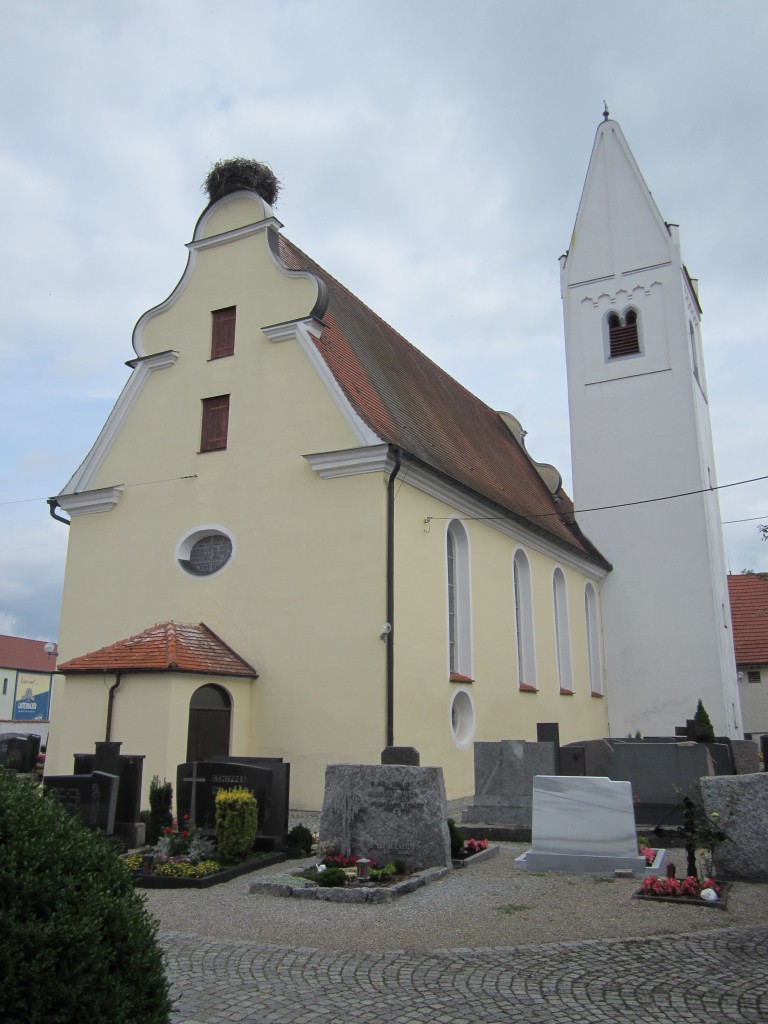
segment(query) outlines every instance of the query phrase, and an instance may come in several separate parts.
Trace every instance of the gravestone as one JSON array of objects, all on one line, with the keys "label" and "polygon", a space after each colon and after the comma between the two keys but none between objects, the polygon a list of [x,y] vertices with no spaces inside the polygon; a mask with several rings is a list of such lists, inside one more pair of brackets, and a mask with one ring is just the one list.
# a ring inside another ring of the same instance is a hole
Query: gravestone
[{"label": "gravestone", "polygon": [[380,865],[399,857],[412,869],[452,865],[444,782],[441,768],[399,765],[330,764],[326,769],[324,798],[320,824],[320,847],[332,846],[340,855],[374,858]]},{"label": "gravestone", "polygon": [[400,764],[416,766],[420,766],[420,756],[419,752],[415,747],[409,746],[390,746],[385,748],[381,753],[381,764]]},{"label": "gravestone", "polygon": [[[568,744],[561,749],[561,757],[568,757],[568,751],[575,747],[584,751],[584,770],[581,774],[585,775],[611,778],[613,769],[613,743],[603,738],[594,740],[583,740]],[[570,771],[562,774],[578,774]]]},{"label": "gravestone", "polygon": [[627,782],[616,782],[606,778],[541,776],[533,780],[532,848],[515,861],[517,867],[531,871],[550,870],[589,874],[612,874],[618,870],[630,870],[634,876],[646,875],[645,859],[638,853],[631,785]]},{"label": "gravestone", "polygon": [[144,755],[125,755],[120,753],[121,742],[113,741],[96,741],[95,752],[91,754],[78,753],[74,755],[74,774],[89,774],[96,771],[109,774],[117,775],[119,779],[115,817],[115,833],[121,837],[129,848],[136,848],[144,844],[145,826],[140,820],[142,782]]},{"label": "gravestone", "polygon": [[760,767],[758,753],[759,753],[757,744],[751,740],[744,740],[732,739],[731,744],[736,772],[739,774],[752,774],[760,771]]},{"label": "gravestone", "polygon": [[179,821],[186,814],[202,829],[211,830],[215,829],[215,799],[217,791],[239,788],[246,789],[254,795],[258,808],[258,827],[256,848],[269,849],[283,845],[287,833],[290,765],[277,758],[244,757],[237,760],[222,757],[198,762],[187,762],[178,766],[176,789]]},{"label": "gravestone", "polygon": [[760,747],[763,759],[763,763],[762,768],[764,772],[768,772],[768,734],[763,734],[760,738]]},{"label": "gravestone", "polygon": [[698,800],[698,782],[700,778],[714,774],[712,761],[706,745],[694,742],[654,743],[640,741],[615,743],[611,778],[629,782],[637,799],[635,817],[639,824],[653,827],[679,825],[683,822],[680,794]]},{"label": "gravestone", "polygon": [[0,766],[13,771],[24,773],[30,773],[35,771],[40,747],[41,739],[40,735],[29,733],[5,733],[0,735]]},{"label": "gravestone", "polygon": [[555,770],[554,774],[562,774],[561,762],[559,727],[559,723],[555,722],[553,723],[537,723],[537,741],[541,743],[547,742],[554,744],[555,758]]},{"label": "gravestone", "polygon": [[[708,820],[714,820],[728,838],[713,848],[714,869],[717,877],[727,879],[768,880],[768,774],[754,773],[748,775],[702,778],[700,783],[703,811]],[[711,818],[713,812],[718,815],[716,819]]]},{"label": "gravestone", "polygon": [[285,843],[288,830],[290,791],[290,763],[278,757],[238,756],[232,755],[228,756],[219,755],[211,757],[211,761],[245,764],[268,769],[271,774],[271,782],[269,786],[259,791],[254,791],[259,807],[259,829],[255,849],[272,849],[276,847],[282,847]]},{"label": "gravestone", "polygon": [[586,775],[586,752],[584,746],[573,745],[569,745],[560,749],[560,767],[559,774],[567,776],[582,776]]},{"label": "gravestone", "polygon": [[44,787],[65,809],[78,818],[88,827],[101,830],[107,835],[114,834],[116,808],[119,780],[116,775],[100,772],[89,774],[53,776],[45,776],[43,780]]},{"label": "gravestone", "polygon": [[463,811],[462,822],[502,823],[529,825],[531,820],[533,780],[536,775],[554,775],[556,766],[555,745],[550,742],[530,742],[518,740],[503,740],[496,742],[475,742],[474,748],[475,792],[473,800]]}]

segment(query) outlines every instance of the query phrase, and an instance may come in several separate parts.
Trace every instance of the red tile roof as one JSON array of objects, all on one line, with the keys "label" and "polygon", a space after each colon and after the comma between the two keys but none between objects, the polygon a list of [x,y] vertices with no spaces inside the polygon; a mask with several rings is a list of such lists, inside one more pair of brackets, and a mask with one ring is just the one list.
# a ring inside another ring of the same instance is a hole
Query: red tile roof
[{"label": "red tile roof", "polygon": [[728,576],[728,583],[736,660],[737,664],[758,663],[768,663],[768,580],[758,575],[743,574]]},{"label": "red tile roof", "polygon": [[56,657],[56,650],[48,654],[45,650],[46,641],[34,640],[0,634],[0,668],[19,669],[32,672],[50,673],[55,671]]},{"label": "red tile roof", "polygon": [[160,672],[167,671],[256,678],[259,674],[252,666],[238,655],[203,623],[197,625],[171,622],[158,624],[137,634],[95,651],[59,664],[58,671],[68,674],[98,672]]},{"label": "red tile roof", "polygon": [[330,275],[281,235],[279,255],[288,268],[311,271],[326,284],[330,300],[323,319],[327,326],[316,346],[357,414],[383,440],[494,505],[503,514],[591,557],[606,568],[608,564],[581,532],[572,515],[573,504],[561,489],[556,501],[527,454],[496,411],[492,410],[401,336]]}]

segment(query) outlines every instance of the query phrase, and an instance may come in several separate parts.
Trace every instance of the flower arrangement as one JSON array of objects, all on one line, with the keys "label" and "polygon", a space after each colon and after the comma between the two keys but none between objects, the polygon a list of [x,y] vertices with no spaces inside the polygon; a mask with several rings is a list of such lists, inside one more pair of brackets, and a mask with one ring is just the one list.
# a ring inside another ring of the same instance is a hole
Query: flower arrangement
[{"label": "flower arrangement", "polygon": [[163,831],[154,850],[156,860],[155,872],[160,873],[159,868],[161,864],[172,861],[177,863],[182,862],[193,865],[205,860],[211,860],[214,852],[214,844],[212,840],[202,835],[197,826],[190,822],[189,815],[184,815],[180,827],[176,818],[171,825],[166,827]]},{"label": "flower arrangement", "polygon": [[487,849],[488,847],[488,839],[476,839],[470,838],[465,841],[462,852],[469,856],[476,854]]},{"label": "flower arrangement", "polygon": [[655,876],[650,876],[643,880],[640,889],[640,895],[655,896],[702,898],[702,894],[707,890],[711,890],[718,898],[722,892],[722,886],[709,876],[700,881],[695,876],[691,875],[681,880],[674,878],[663,878]]},{"label": "flower arrangement", "polygon": [[651,866],[656,858],[657,852],[655,849],[647,846],[640,846],[639,853],[645,860],[646,866]]}]

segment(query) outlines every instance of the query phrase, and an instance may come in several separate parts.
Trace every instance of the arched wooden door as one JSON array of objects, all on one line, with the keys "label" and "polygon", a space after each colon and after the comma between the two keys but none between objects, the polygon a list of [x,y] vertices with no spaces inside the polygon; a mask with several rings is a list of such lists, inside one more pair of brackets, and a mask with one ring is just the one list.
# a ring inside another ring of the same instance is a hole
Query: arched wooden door
[{"label": "arched wooden door", "polygon": [[190,701],[187,750],[187,761],[199,761],[208,760],[212,756],[229,754],[231,703],[229,695],[219,686],[208,684],[199,688],[194,692]]}]

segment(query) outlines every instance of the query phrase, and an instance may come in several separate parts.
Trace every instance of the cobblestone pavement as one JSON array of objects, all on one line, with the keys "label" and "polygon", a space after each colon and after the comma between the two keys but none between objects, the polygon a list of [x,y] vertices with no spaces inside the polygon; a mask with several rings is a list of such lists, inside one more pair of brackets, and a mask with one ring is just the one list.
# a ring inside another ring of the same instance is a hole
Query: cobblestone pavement
[{"label": "cobblestone pavement", "polygon": [[768,1022],[768,927],[714,930],[688,934],[479,949],[371,952],[290,948],[165,931],[159,934],[168,956],[169,973],[176,1002],[173,1024],[336,1024],[494,1024],[551,1022],[562,1024],[683,1022],[689,1024]]}]

